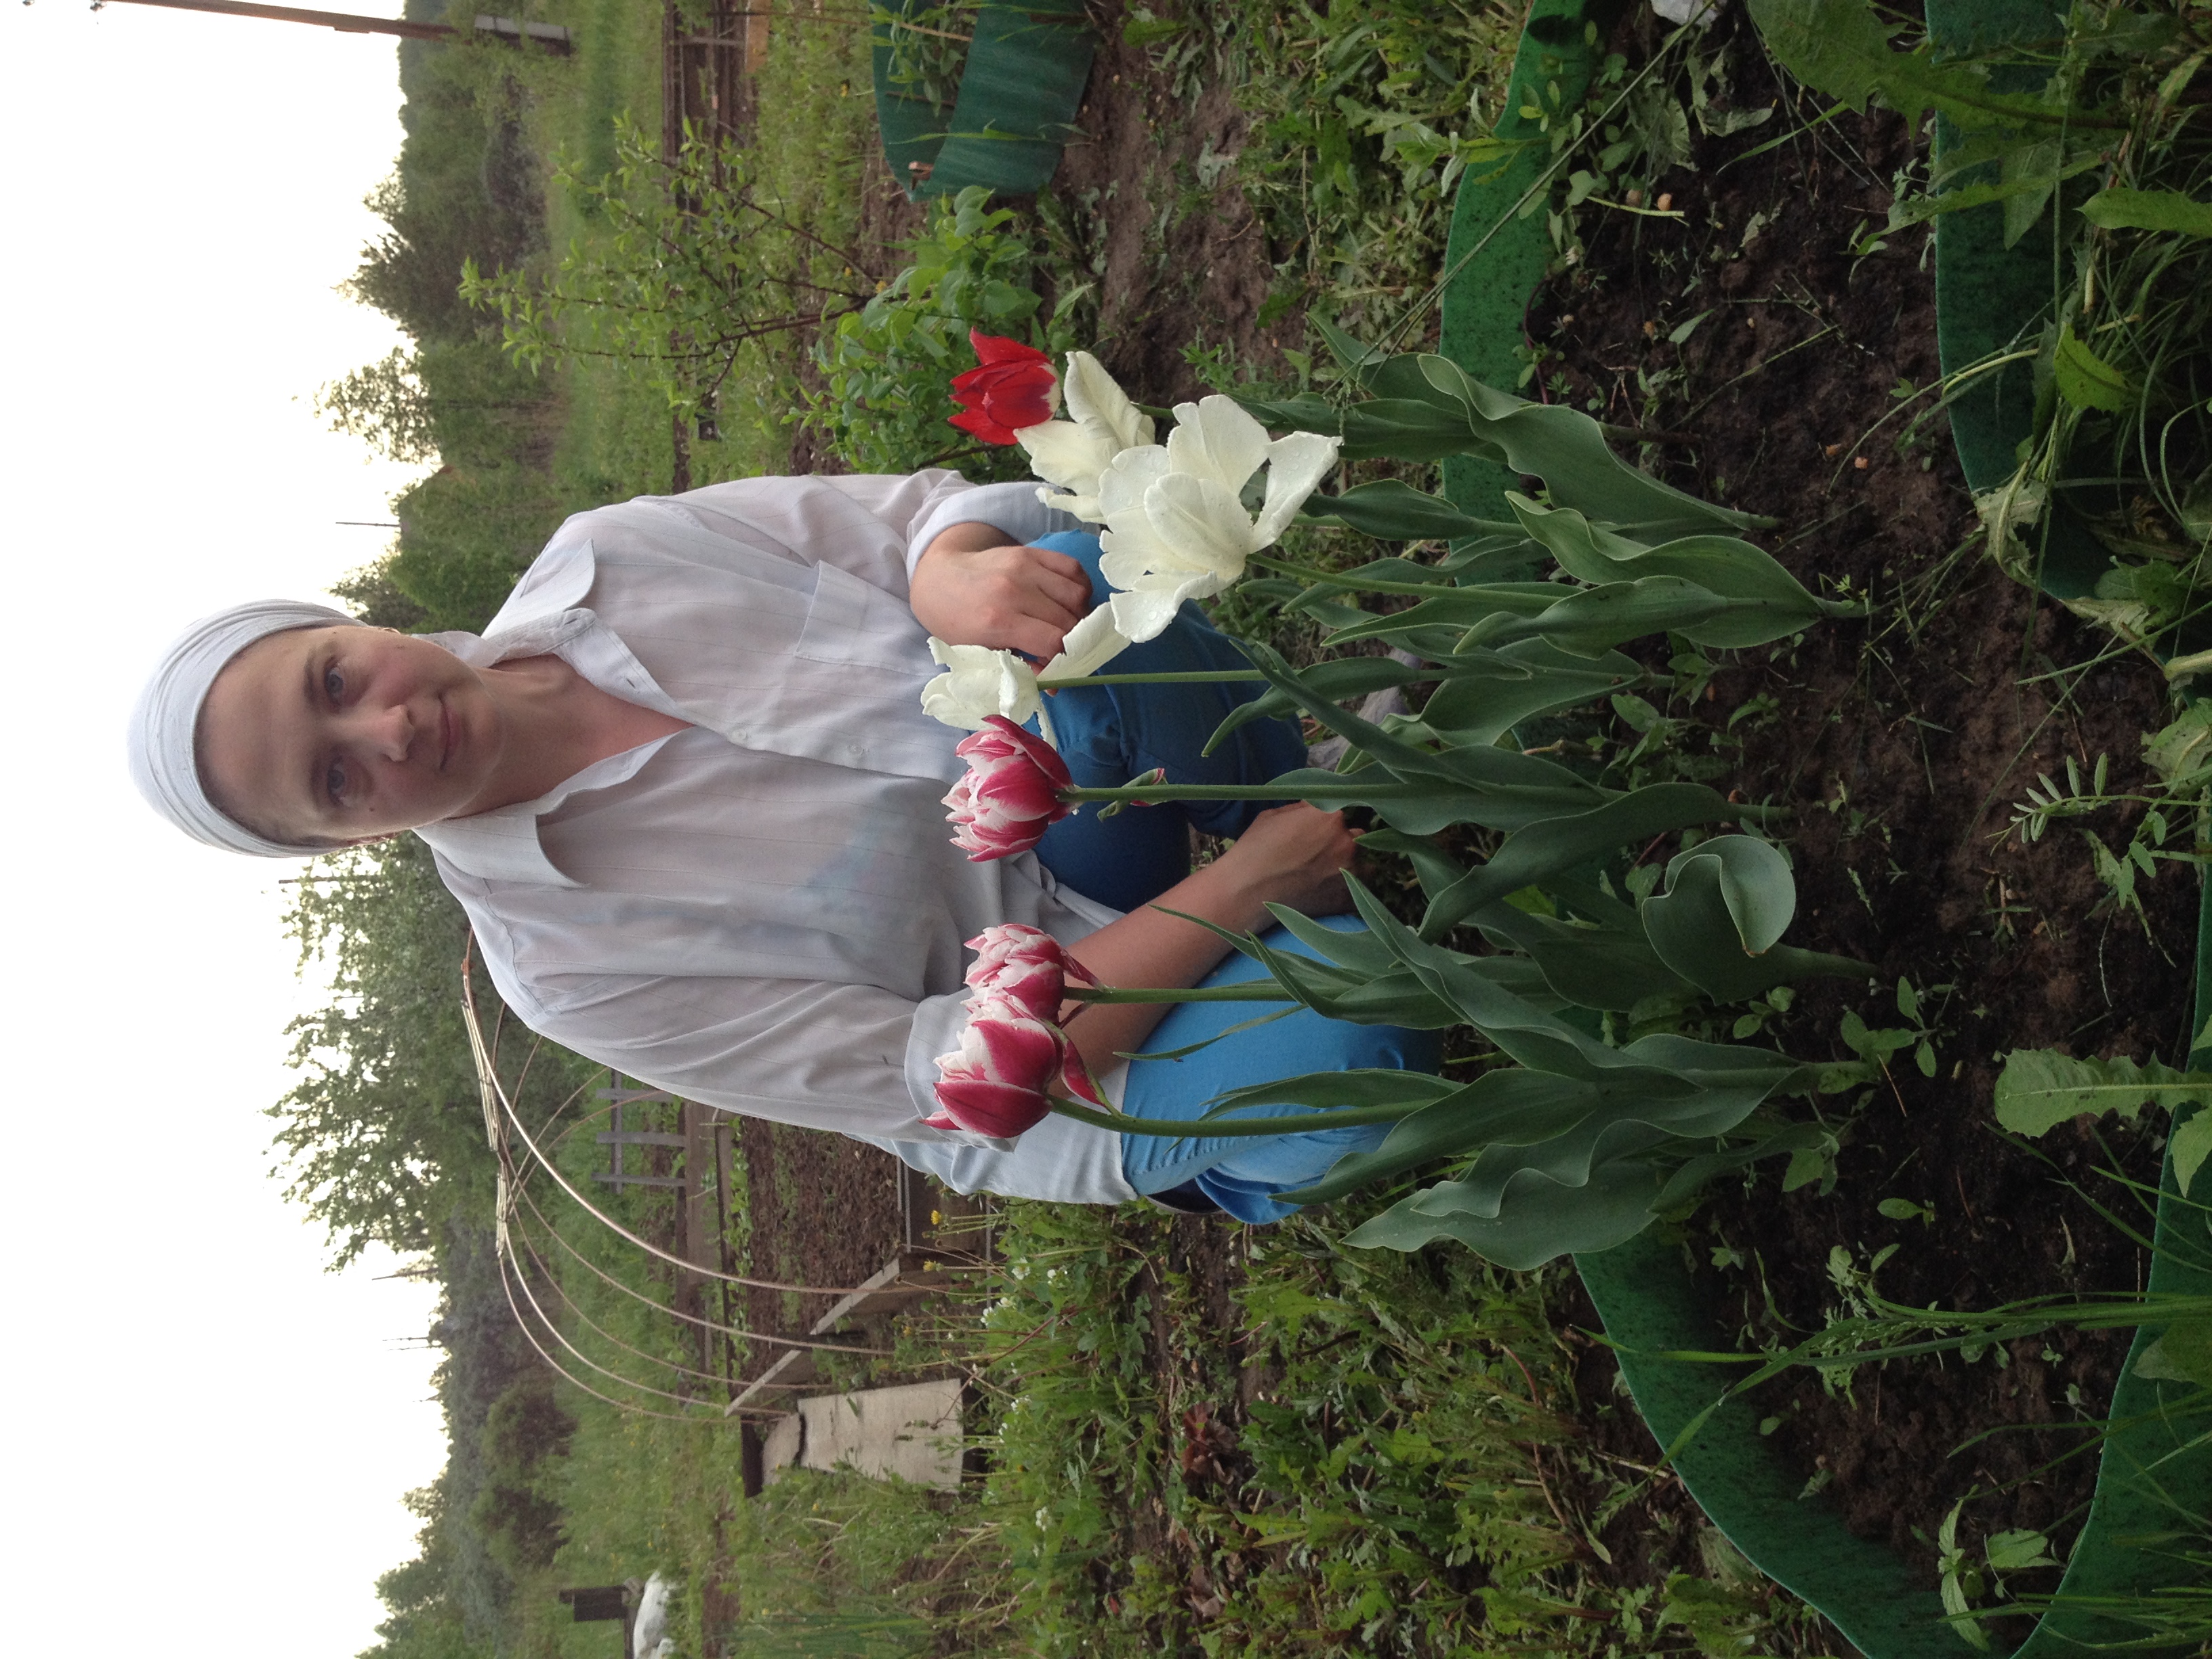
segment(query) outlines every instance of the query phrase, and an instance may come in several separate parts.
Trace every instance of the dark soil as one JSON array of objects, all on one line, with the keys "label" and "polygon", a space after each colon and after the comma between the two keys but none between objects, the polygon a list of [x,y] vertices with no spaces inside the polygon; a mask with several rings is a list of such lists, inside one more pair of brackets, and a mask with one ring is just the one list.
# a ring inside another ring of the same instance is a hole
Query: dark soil
[{"label": "dark soil", "polygon": [[[748,1274],[826,1288],[807,1295],[748,1289],[743,1322],[750,1328],[787,1334],[803,1334],[845,1288],[855,1286],[890,1261],[903,1241],[898,1188],[903,1166],[887,1152],[840,1135],[743,1117],[737,1121],[750,1187]],[[754,1375],[781,1350],[757,1347],[747,1372]]]},{"label": "dark soil", "polygon": [[[1696,169],[1657,181],[1684,220],[1592,216],[1585,263],[1540,295],[1528,315],[1529,339],[1552,348],[1541,394],[1692,441],[1654,446],[1644,464],[1680,486],[1780,521],[1764,543],[1812,587],[1845,582],[1877,602],[1868,623],[1833,623],[1726,668],[1705,712],[1717,723],[1757,695],[1774,698],[1778,713],[1746,722],[1737,782],[1749,799],[1789,805],[1801,905],[1793,941],[1875,963],[1883,989],[1818,981],[1771,1036],[1798,1056],[1850,1059],[1836,1034],[1846,1008],[1876,1027],[1905,1025],[1886,989],[1909,977],[1933,1015],[1936,1076],[1897,1056],[1882,1086],[1821,1103],[1824,1115],[1851,1123],[1833,1193],[1783,1194],[1772,1178],[1706,1206],[1684,1245],[1762,1337],[1818,1329],[1842,1304],[1829,1260],[1899,1246],[1876,1282],[1893,1302],[1978,1309],[2056,1291],[2136,1289],[2146,1262],[2082,1195],[2133,1208],[2101,1167],[2155,1181],[2157,1140],[2145,1130],[2062,1128],[2030,1152],[1998,1134],[1990,1104],[2000,1054],[2032,1046],[2179,1060],[2186,1047],[2197,892],[2179,872],[2142,885],[2148,924],[2113,910],[2079,834],[2062,825],[2033,847],[2005,832],[2013,805],[2038,775],[2109,753],[2118,781],[2137,773],[2138,736],[2164,723],[2166,690],[2156,670],[2133,658],[2065,680],[2023,681],[2100,655],[2110,639],[2005,578],[1975,544],[1973,512],[1940,416],[1903,446],[1897,389],[1927,387],[1940,376],[1925,232],[1907,232],[1855,267],[1848,246],[1857,226],[1882,223],[1909,137],[1891,114],[1849,115],[1724,172],[1790,116],[1698,148]],[[1934,1534],[1948,1509],[1972,1492],[1960,1536],[2022,1526],[2071,1538],[2094,1475],[2094,1455],[2045,1468],[2085,1437],[2065,1425],[2102,1411],[2125,1340],[2060,1334],[2014,1345],[2009,1365],[1921,1363],[1858,1375],[1855,1391],[1832,1398],[1808,1375],[1768,1389],[1778,1446],[1827,1483],[1854,1531],[1890,1541],[1934,1576]],[[1738,103],[1754,107],[1784,94],[1747,28],[1741,28]],[[1680,368],[1685,379],[1656,409],[1638,400],[1638,374]],[[1927,1206],[1932,1222],[1882,1218],[1888,1197]],[[1724,1245],[1753,1264],[1723,1273],[1709,1264]],[[2092,823],[2114,843],[2129,828],[2117,814]],[[1668,332],[1711,310],[1680,348]]]},{"label": "dark soil", "polygon": [[1161,404],[1204,395],[1206,389],[1183,357],[1183,349],[1199,343],[1227,349],[1249,372],[1264,375],[1279,368],[1279,343],[1304,338],[1303,313],[1292,310],[1261,326],[1258,320],[1275,275],[1269,237],[1239,186],[1232,160],[1243,147],[1247,119],[1236,106],[1234,87],[1210,83],[1194,100],[1181,94],[1144,47],[1123,43],[1123,0],[1092,5],[1101,39],[1080,119],[1085,137],[1067,148],[1050,189],[1090,235],[1101,303],[1094,350],[1133,398]]}]

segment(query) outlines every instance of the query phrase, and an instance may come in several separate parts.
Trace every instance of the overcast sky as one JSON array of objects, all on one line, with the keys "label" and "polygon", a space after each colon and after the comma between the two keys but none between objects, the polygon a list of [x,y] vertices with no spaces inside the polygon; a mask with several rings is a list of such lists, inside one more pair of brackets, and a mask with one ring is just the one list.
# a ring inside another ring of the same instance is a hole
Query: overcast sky
[{"label": "overcast sky", "polygon": [[0,416],[18,754],[0,823],[6,886],[7,1052],[16,1079],[0,1241],[8,1265],[4,1552],[21,1597],[45,1611],[15,1621],[26,1644],[135,1647],[140,1642],[244,1659],[345,1659],[374,1640],[375,1574],[412,1555],[414,1523],[399,1497],[435,1476],[444,1449],[422,1336],[432,1298],[383,1261],[331,1277],[323,1241],[268,1178],[266,1107],[288,1088],[282,1027],[307,999],[277,927],[279,867],[197,848],[157,823],[128,786],[120,759],[123,720],[150,658],[186,621],[227,602],[278,593],[311,598],[383,550],[386,532],[335,522],[383,520],[407,476],[316,425],[308,402],[318,386],[391,349],[392,326],[334,294],[375,227],[361,200],[392,169],[400,141],[394,41],[299,26],[75,0],[0,10],[0,112],[13,203],[0,283],[9,337]]}]

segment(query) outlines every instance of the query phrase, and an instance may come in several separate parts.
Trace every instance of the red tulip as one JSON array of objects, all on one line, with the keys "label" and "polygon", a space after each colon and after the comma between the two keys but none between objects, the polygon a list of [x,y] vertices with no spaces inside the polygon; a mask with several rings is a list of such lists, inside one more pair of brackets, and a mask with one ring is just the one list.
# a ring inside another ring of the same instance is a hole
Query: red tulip
[{"label": "red tulip", "polygon": [[1018,430],[1049,422],[1059,404],[1059,382],[1049,356],[1018,342],[971,331],[970,337],[980,366],[955,378],[951,386],[954,399],[962,405],[962,412],[950,418],[951,423],[990,444],[1014,445]]},{"label": "red tulip", "polygon": [[988,861],[1026,851],[1036,845],[1047,830],[1074,810],[1057,793],[1072,786],[1072,775],[1052,745],[1000,715],[990,715],[985,726],[958,744],[955,751],[969,768],[944,799],[948,821],[957,826],[953,843],[969,854],[970,861]]},{"label": "red tulip", "polygon": [[1065,1039],[1056,1027],[1030,1015],[1023,1006],[1010,1000],[986,995],[971,1000],[969,1022],[961,1033],[958,1050],[936,1058],[941,1075],[934,1091],[941,1110],[923,1121],[929,1127],[961,1129],[997,1138],[1016,1137],[1048,1115],[1050,1084],[1061,1073],[1065,1061]]}]

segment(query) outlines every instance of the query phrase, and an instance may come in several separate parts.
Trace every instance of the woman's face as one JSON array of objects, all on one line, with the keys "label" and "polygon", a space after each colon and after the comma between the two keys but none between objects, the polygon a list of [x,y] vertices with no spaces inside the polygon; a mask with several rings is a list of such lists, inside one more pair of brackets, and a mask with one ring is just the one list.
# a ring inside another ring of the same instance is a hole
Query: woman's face
[{"label": "woman's face", "polygon": [[255,642],[221,670],[202,708],[196,744],[203,783],[217,806],[263,835],[290,843],[353,842],[465,814],[489,787],[505,745],[507,721],[484,680],[452,653],[427,641],[378,629],[343,626],[281,632]]}]

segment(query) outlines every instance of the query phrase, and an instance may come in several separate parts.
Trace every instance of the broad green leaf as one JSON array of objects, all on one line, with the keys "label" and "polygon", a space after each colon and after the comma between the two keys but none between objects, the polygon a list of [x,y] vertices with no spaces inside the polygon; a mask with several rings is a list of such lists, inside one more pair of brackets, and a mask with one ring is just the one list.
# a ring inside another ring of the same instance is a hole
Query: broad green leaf
[{"label": "broad green leaf", "polygon": [[1439,496],[1423,493],[1398,480],[1382,480],[1359,485],[1337,495],[1311,495],[1301,509],[1305,517],[1335,521],[1371,537],[1390,540],[1461,539],[1510,529],[1510,525],[1468,517]]},{"label": "broad green leaf", "polygon": [[1333,631],[1328,643],[1337,647],[1372,638],[1395,638],[1423,629],[1453,629],[1450,646],[1443,653],[1417,653],[1425,655],[1457,655],[1458,632],[1486,623],[1494,617],[1529,617],[1539,615],[1558,602],[1564,590],[1559,583],[1546,581],[1481,584],[1442,590],[1436,597],[1419,599],[1404,610],[1386,615],[1357,612],[1358,619]]},{"label": "broad green leaf", "polygon": [[1607,1249],[1641,1231],[1651,1220],[1650,1204],[1659,1186],[1657,1173],[1648,1162],[1632,1157],[1595,1170],[1583,1185],[1568,1189],[1532,1173],[1494,1217],[1486,1218],[1462,1213],[1425,1214],[1412,1208],[1425,1194],[1408,1197],[1346,1237],[1347,1246],[1414,1250],[1442,1238],[1454,1238],[1498,1265],[1516,1270],[1532,1269],[1562,1255]]},{"label": "broad green leaf", "polygon": [[1963,130],[2007,125],[2059,126],[2080,113],[2027,97],[1992,94],[1982,67],[1970,64],[1940,64],[1923,52],[1897,52],[1889,46],[1893,27],[1884,22],[1867,0],[1749,0],[1748,9],[1769,51],[1797,80],[1859,112],[1875,94],[1903,117],[1907,131],[1917,130],[1926,110],[1933,106]]},{"label": "broad green leaf", "polygon": [[1488,862],[1469,872],[1464,881],[1435,897],[1423,918],[1423,936],[1437,939],[1477,909],[1504,899],[1508,894],[1574,868],[1623,844],[1734,816],[1734,808],[1717,792],[1701,784],[1671,783],[1648,786],[1583,812],[1532,823],[1507,837]]},{"label": "broad green leaf", "polygon": [[2051,1050],[2023,1049],[2007,1054],[1995,1091],[1996,1114],[2004,1128],[2033,1138],[2079,1115],[2115,1112],[2132,1121],[2146,1104],[2169,1109],[2212,1100],[2212,1074],[2179,1072],[2154,1060],[2139,1064],[2131,1059],[2076,1060]]},{"label": "broad green leaf", "polygon": [[[1757,995],[1779,983],[1773,963],[1747,950],[1741,926],[1730,902],[1726,866],[1720,855],[1705,855],[1702,845],[1673,861],[1668,871],[1668,890],[1648,899],[1641,908],[1646,933],[1656,952],[1672,969],[1720,1002],[1739,1001]],[[1747,901],[1763,936],[1773,921],[1778,905],[1784,925],[1794,905],[1794,883],[1784,902],[1769,892]]]},{"label": "broad green leaf", "polygon": [[2100,357],[2075,334],[2070,323],[2061,328],[2053,358],[2054,382],[2061,396],[2077,407],[2113,412],[2126,409],[2131,398],[2131,386],[2127,374]]},{"label": "broad green leaf", "polygon": [[1466,409],[1471,428],[1481,441],[1500,452],[1509,469],[1543,478],[1552,501],[1616,525],[1681,533],[1722,528],[1743,528],[1762,522],[1755,517],[1717,507],[1661,483],[1622,461],[1611,449],[1597,421],[1572,407],[1529,403],[1477,381],[1448,358],[1425,353],[1413,361],[1434,392]]},{"label": "broad green leaf", "polygon": [[2190,705],[2178,718],[2154,734],[2146,734],[2143,739],[2143,759],[2169,787],[2178,790],[2212,776],[2212,699],[2202,699]]},{"label": "broad green leaf", "polygon": [[1257,1106],[1297,1105],[1320,1109],[1398,1105],[1413,1102],[1432,1103],[1460,1091],[1462,1086],[1427,1074],[1389,1069],[1354,1069],[1291,1077],[1228,1091],[1212,1102],[1204,1115],[1212,1116]]},{"label": "broad green leaf", "polygon": [[1300,1205],[1326,1202],[1368,1184],[1437,1158],[1470,1151],[1503,1135],[1528,1135],[1548,1122],[1551,1133],[1564,1131],[1595,1109],[1601,1097],[1594,1085],[1511,1067],[1486,1073],[1462,1088],[1395,1124],[1379,1148],[1340,1158],[1320,1182],[1283,1196]]},{"label": "broad green leaf", "polygon": [[1791,1124],[1759,1140],[1717,1152],[1700,1154],[1682,1165],[1668,1181],[1650,1207],[1663,1214],[1686,1203],[1714,1177],[1767,1158],[1786,1154],[1793,1156],[1824,1149],[1833,1151],[1834,1134],[1818,1123]]},{"label": "broad green leaf", "polygon": [[2191,1382],[2200,1387],[2212,1387],[2212,1318],[2199,1316],[2174,1322],[2142,1352],[2134,1368],[2135,1374],[2148,1379]]},{"label": "broad green leaf", "polygon": [[1432,899],[1466,875],[1466,867],[1427,838],[1407,835],[1388,829],[1370,830],[1362,839],[1362,851],[1381,854],[1395,853],[1408,859],[1413,866],[1425,894]]},{"label": "broad green leaf", "polygon": [[1698,626],[1747,602],[1731,601],[1691,581],[1671,576],[1651,576],[1632,581],[1614,581],[1572,592],[1536,616],[1511,619],[1492,637],[1499,641],[1536,634],[1564,650],[1592,658],[1646,635],[1675,630],[1696,638]]},{"label": "broad green leaf", "polygon": [[1516,493],[1509,491],[1504,498],[1522,527],[1578,580],[1595,585],[1646,575],[1677,576],[1729,599],[1771,600],[1798,610],[1806,623],[1838,606],[1825,606],[1768,553],[1739,538],[1705,533],[1680,538],[1653,546],[1593,525],[1582,514],[1569,508],[1547,508]]},{"label": "broad green leaf", "polygon": [[1566,1000],[1582,1007],[1627,1012],[1650,995],[1691,988],[1662,963],[1639,931],[1615,931],[1528,915],[1507,904],[1486,906],[1472,919],[1493,942],[1522,951],[1536,963],[1549,986]]},{"label": "broad green leaf", "polygon": [[1714,837],[1676,856],[1668,866],[1667,880],[1670,889],[1679,872],[1690,860],[1708,858],[1719,860],[1722,893],[1746,954],[1760,956],[1779,940],[1795,915],[1795,881],[1785,857],[1770,843],[1748,836],[1733,835]]},{"label": "broad green leaf", "polygon": [[1492,653],[1489,661],[1455,673],[1432,693],[1420,716],[1424,724],[1463,746],[1489,746],[1523,720],[1580,706],[1644,677],[1633,659],[1613,652],[1589,658],[1563,651],[1543,639],[1517,641]]},{"label": "broad green leaf", "polygon": [[1383,689],[1411,684],[1425,671],[1383,656],[1338,658],[1316,664],[1297,673],[1304,695],[1297,696],[1274,686],[1232,709],[1210,737],[1202,753],[1210,754],[1235,731],[1257,719],[1291,716],[1308,701],[1340,702]]},{"label": "broad green leaf", "polygon": [[1385,457],[1419,462],[1463,453],[1542,478],[1553,500],[1613,524],[1685,532],[1749,526],[1759,520],[1699,501],[1626,465],[1607,447],[1601,427],[1586,414],[1564,406],[1532,404],[1475,381],[1448,359],[1422,353],[1395,358],[1362,375],[1375,398],[1340,408],[1310,392],[1285,401],[1238,398],[1244,409],[1267,425],[1340,435],[1345,459]]},{"label": "broad green leaf", "polygon": [[2014,228],[2015,222],[2027,216],[2027,207],[2032,199],[2038,217],[2056,184],[2095,168],[2104,160],[2100,152],[2092,151],[2070,159],[2053,174],[2022,175],[2015,172],[1996,179],[1978,179],[1939,188],[1930,194],[1902,196],[1892,204],[1885,230],[1893,233],[1947,214],[1951,214],[2001,201],[2006,206],[2006,246],[2010,246],[2027,228],[2024,223]]},{"label": "broad green leaf", "polygon": [[2178,1188],[2185,1196],[2191,1191],[2194,1177],[2212,1150],[2212,1111],[2200,1109],[2174,1130],[2168,1146]]},{"label": "broad green leaf", "polygon": [[2112,187],[2100,191],[2082,204],[2079,211],[2094,224],[2106,228],[2133,228],[2203,237],[2212,236],[2212,204],[2200,203],[2177,192]]}]

